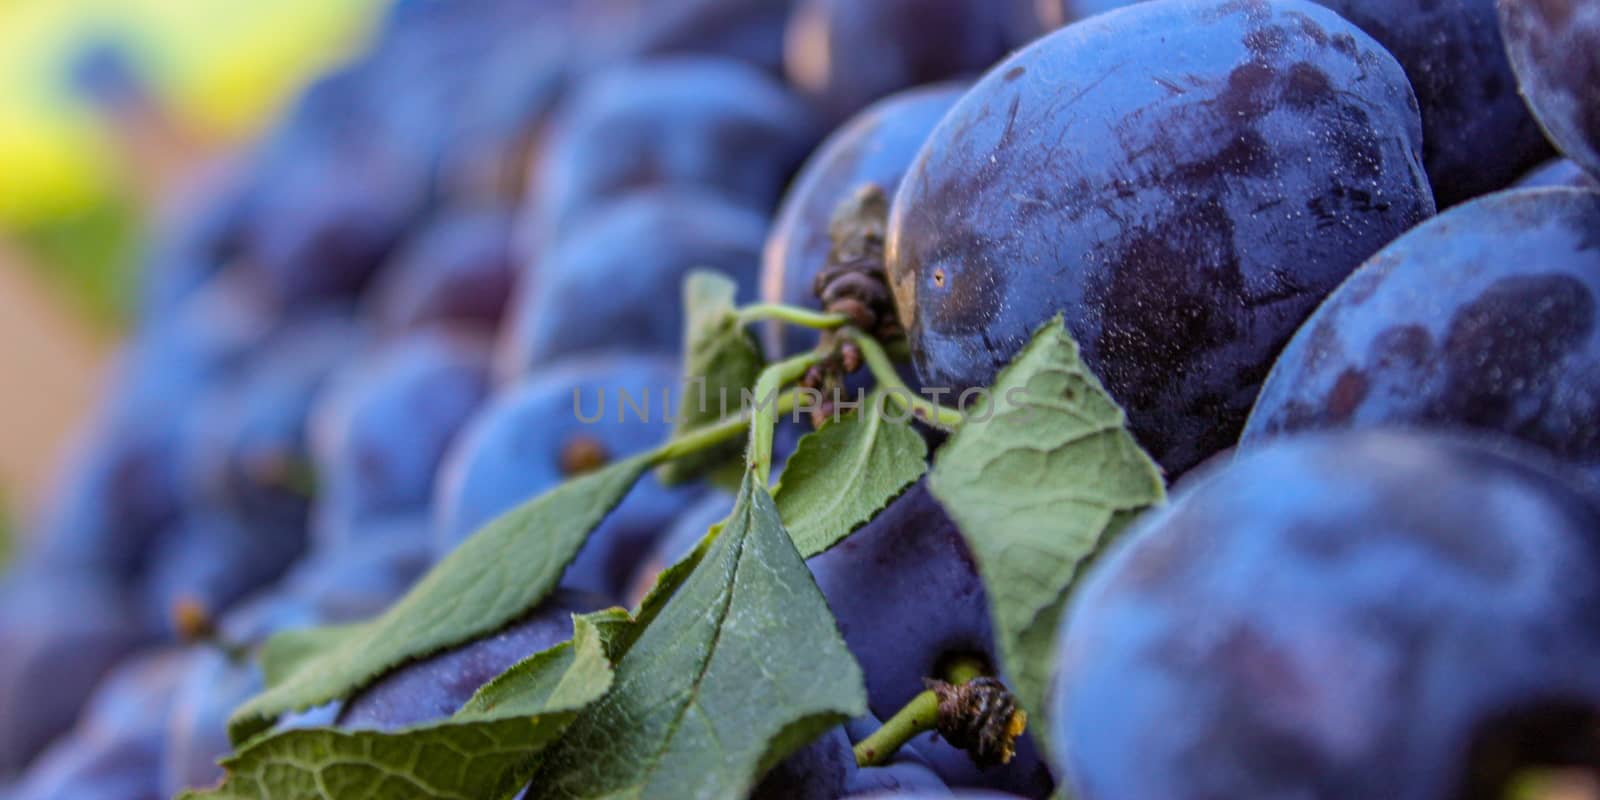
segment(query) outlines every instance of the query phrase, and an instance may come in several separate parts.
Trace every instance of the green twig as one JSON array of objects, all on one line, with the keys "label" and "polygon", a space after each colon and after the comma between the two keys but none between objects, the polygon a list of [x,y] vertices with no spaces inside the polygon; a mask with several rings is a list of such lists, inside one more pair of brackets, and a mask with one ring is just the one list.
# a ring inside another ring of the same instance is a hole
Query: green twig
[{"label": "green twig", "polygon": [[742,326],[759,321],[778,321],[802,327],[820,330],[830,330],[839,328],[847,324],[848,318],[841,314],[831,314],[783,304],[762,303],[741,307],[737,313],[738,324]]},{"label": "green twig", "polygon": [[952,432],[961,425],[963,418],[959,411],[933,403],[910,389],[900,377],[884,348],[876,339],[856,329],[846,328],[841,334],[860,349],[865,364],[877,382],[881,391],[902,410],[933,426]]},{"label": "green twig", "polygon": [[878,729],[855,745],[853,749],[857,765],[861,767],[880,766],[888,762],[898,750],[916,736],[936,729],[939,710],[939,698],[932,690],[925,690],[917,695]]},{"label": "green twig", "polygon": [[810,352],[793,357],[769,366],[761,373],[755,385],[753,404],[753,417],[750,424],[750,443],[747,455],[747,466],[756,472],[756,478],[764,488],[770,483],[774,431],[778,417],[783,411],[777,404],[768,402],[768,398],[774,397],[780,388],[796,381],[804,375],[808,369],[821,359],[821,352]]},{"label": "green twig", "polygon": [[[729,416],[713,424],[692,430],[660,445],[650,456],[650,465],[656,466],[703,451],[734,439],[748,430],[754,417],[752,411],[745,411],[738,414]],[[797,392],[789,391],[778,396],[773,406],[774,419],[777,415],[791,412],[799,403],[800,397]]]}]

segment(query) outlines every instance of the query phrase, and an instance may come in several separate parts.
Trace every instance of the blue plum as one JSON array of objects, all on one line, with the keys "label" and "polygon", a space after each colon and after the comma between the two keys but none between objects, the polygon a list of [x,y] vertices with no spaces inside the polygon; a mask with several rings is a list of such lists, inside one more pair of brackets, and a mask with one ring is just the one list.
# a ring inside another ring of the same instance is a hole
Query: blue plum
[{"label": "blue plum", "polygon": [[[958,83],[913,89],[879,101],[851,119],[831,135],[806,162],[784,198],[767,239],[762,256],[761,295],[764,301],[813,308],[821,307],[812,286],[828,255],[830,247],[829,225],[837,208],[864,184],[875,184],[892,194],[931,131],[966,90]],[[769,355],[794,354],[816,346],[816,333],[805,329],[783,328],[775,324],[765,329],[764,344]]]},{"label": "blue plum", "polygon": [[319,404],[312,422],[312,449],[318,483],[313,535],[320,544],[339,538],[340,533],[365,531],[364,522],[426,511],[432,498],[435,475],[446,451],[462,427],[488,396],[490,348],[487,338],[471,331],[435,328],[390,341],[385,347],[341,373]]},{"label": "blue plum", "polygon": [[184,605],[214,617],[255,591],[276,581],[302,553],[306,544],[306,528],[247,517],[225,511],[194,511],[155,542],[156,556],[139,586],[145,629],[173,638],[184,634],[174,616]]},{"label": "blue plum", "polygon": [[768,221],[763,214],[703,190],[678,188],[635,192],[600,207],[541,255],[522,281],[509,321],[502,331],[496,361],[497,378],[505,382],[565,358],[606,351],[630,351],[675,354],[681,348],[683,332],[682,280],[694,269],[713,268],[737,280],[742,301],[753,300],[757,291],[759,259]]},{"label": "blue plum", "polygon": [[1600,177],[1600,88],[1600,3],[1593,0],[1497,0],[1502,33],[1522,94],[1533,113],[1556,147],[1594,176]]},{"label": "blue plum", "polygon": [[[430,563],[426,518],[409,521],[414,533],[392,530],[351,537],[347,545],[315,554],[301,562],[282,582],[223,616],[218,623],[221,639],[229,644],[253,648],[273,634],[288,629],[356,621],[377,615],[403,594]],[[217,761],[234,749],[227,735],[227,720],[237,707],[263,689],[264,683],[259,665],[250,660],[236,661],[220,651],[209,649],[195,654],[182,677],[168,719],[161,771],[163,797],[174,797],[183,790],[215,785],[223,773]],[[321,710],[308,717],[315,724],[332,723],[323,717],[338,711]],[[402,525],[398,520],[385,525]]]},{"label": "blue plum", "polygon": [[320,80],[301,96],[287,119],[256,152],[242,191],[245,219],[238,236],[238,259],[251,271],[273,301],[288,307],[312,299],[351,297],[360,291],[394,248],[404,232],[424,211],[428,188],[427,164],[413,148],[398,145],[375,125],[373,60],[361,60]]},{"label": "blue plum", "polygon": [[986,385],[1040,325],[1062,313],[1087,362],[1123,407],[1141,444],[1174,476],[1234,442],[1271,360],[1317,303],[1366,257],[1435,210],[1420,158],[1422,137],[1415,97],[1400,65],[1371,38],[1327,9],[1302,0],[1156,0],[1073,24],[1029,46],[989,72],[933,132],[893,199],[887,248],[889,274],[922,384],[955,390]]},{"label": "blue plum", "polygon": [[[674,362],[645,356],[614,356],[559,364],[499,393],[469,425],[441,471],[436,504],[439,553],[446,553],[491,520],[586,470],[651,449],[671,436],[672,421],[662,409],[669,393],[678,393],[678,373]],[[694,487],[666,489],[648,474],[593,533],[563,578],[563,586],[619,600],[627,594],[653,542],[699,493]]]},{"label": "blue plum", "polygon": [[775,74],[782,70],[784,30],[795,0],[640,0],[633,22],[621,36],[620,55],[632,58],[665,55],[695,54],[717,56],[738,60]]},{"label": "blue plum", "polygon": [[190,653],[166,650],[139,656],[120,666],[95,690],[82,717],[69,734],[47,749],[19,780],[17,795],[28,800],[161,800],[159,766],[165,744],[163,734],[166,719]]},{"label": "blue plum", "polygon": [[1294,431],[1404,425],[1460,427],[1499,432],[1539,446],[1600,476],[1600,259],[1600,194],[1570,188],[1502,192],[1456,207],[1401,237],[1356,271],[1294,337],[1266,381],[1243,437],[1246,445]]},{"label": "blue plum", "polygon": [[1592,732],[1600,714],[1600,675],[1588,667],[1600,654],[1600,503],[1537,456],[1456,438],[1392,430],[1287,437],[1212,469],[1137,523],[1093,570],[1068,609],[1053,692],[1052,744],[1078,798],[1251,798],[1270,797],[1499,798],[1522,767],[1593,761]]},{"label": "blue plum", "polygon": [[314,403],[334,372],[365,347],[365,330],[344,308],[300,310],[286,318],[279,328],[236,373],[223,377],[198,404],[189,441],[190,452],[183,458],[190,504],[208,506],[283,528],[303,528],[309,513],[311,488],[308,422]]},{"label": "blue plum", "polygon": [[234,274],[219,275],[183,301],[170,316],[154,319],[136,331],[122,351],[104,397],[72,447],[29,540],[31,555],[44,563],[65,567],[103,570],[125,580],[137,575],[148,561],[150,541],[178,519],[190,493],[184,461],[197,407],[207,398],[208,390],[248,363],[281,321]]},{"label": "blue plum", "polygon": [[1419,101],[1423,126],[1423,160],[1439,208],[1444,208],[1504,187],[1552,153],[1550,146],[1517,90],[1517,81],[1506,54],[1492,0],[1403,0],[1317,0],[1358,26],[1389,50],[1404,67]]},{"label": "blue plum", "polygon": [[1555,158],[1528,172],[1515,183],[1514,188],[1542,188],[1561,187],[1595,189],[1600,190],[1600,179],[1586,172],[1574,162],[1565,158]]},{"label": "blue plum", "polygon": [[55,737],[69,729],[92,688],[120,659],[148,640],[126,589],[96,573],[41,568],[37,563],[17,563],[0,586],[0,776],[12,773],[24,766]]},{"label": "blue plum", "polygon": [[350,699],[337,720],[341,727],[393,730],[446,717],[459,710],[477,689],[525,658],[572,637],[572,615],[592,612],[604,606],[604,600],[576,593],[557,592],[524,619],[496,633],[396,669]]},{"label": "blue plum", "polygon": [[[1502,41],[1493,0],[1317,0],[1363,30],[1394,55],[1406,71],[1417,96],[1423,124],[1423,159],[1437,204],[1443,208],[1509,185],[1517,176],[1550,155],[1550,146],[1517,91],[1517,84]],[[1134,4],[1140,0],[1065,0],[1066,15],[1078,18]]]},{"label": "blue plum", "polygon": [[[881,718],[890,717],[924,689],[923,678],[936,676],[947,659],[973,655],[997,664],[985,588],[962,535],[922,482],[914,485],[869,523],[831,549],[810,559],[808,565],[837,621],[843,638],[864,672],[871,712]],[[915,744],[942,778],[954,785],[980,785],[1041,797],[1048,794],[1054,782],[1033,746],[1031,735],[1019,740],[1017,756],[1009,764],[979,773],[965,754],[930,734]]]},{"label": "blue plum", "polygon": [[425,327],[440,322],[494,326],[500,322],[512,291],[515,271],[512,252],[513,224],[512,214],[496,209],[454,212],[431,222],[406,243],[375,282],[370,301],[371,312],[382,330],[392,333]]},{"label": "blue plum", "polygon": [[919,85],[981,73],[1043,31],[1036,21],[1034,0],[879,0],[873,3],[856,0],[799,0],[790,20],[785,43],[785,62],[787,78],[835,120],[845,119],[886,95]]},{"label": "blue plum", "polygon": [[631,588],[624,599],[628,608],[637,607],[652,587],[661,572],[689,555],[714,525],[728,518],[733,510],[734,498],[726,492],[712,490],[683,510],[676,518],[672,519],[641,562],[633,579]]},{"label": "blue plum", "polygon": [[870,734],[880,723],[870,716],[830,730],[770,769],[750,795],[765,800],[832,800],[843,797],[876,796],[905,791],[925,791],[932,797],[950,797],[950,792],[944,783],[926,764],[913,747],[902,748],[887,765],[863,768],[857,766],[852,749],[853,735],[858,729]]},{"label": "blue plum", "polygon": [[678,57],[612,67],[579,84],[554,125],[539,180],[533,188],[534,231],[546,242],[567,229],[598,204],[634,189],[656,186],[706,186],[762,210],[775,206],[785,185],[822,133],[805,102],[759,71],[736,62],[709,58]]}]

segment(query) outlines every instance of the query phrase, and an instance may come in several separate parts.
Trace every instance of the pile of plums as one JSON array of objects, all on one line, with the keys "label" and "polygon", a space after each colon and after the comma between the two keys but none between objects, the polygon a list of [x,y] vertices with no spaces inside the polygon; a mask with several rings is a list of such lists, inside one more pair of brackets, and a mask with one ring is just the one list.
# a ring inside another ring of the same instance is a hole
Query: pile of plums
[{"label": "pile of plums", "polygon": [[[917,737],[887,766],[857,767],[850,747],[905,705],[950,657],[998,659],[985,589],[961,532],[922,483],[809,567],[865,677],[871,714],[830,732],[772,768],[755,797],[1071,795],[1086,800],[1214,798],[1503,798],[1534,777],[1585,770],[1600,797],[1600,153],[1600,0],[393,0],[364,51],[306,88],[277,124],[211,183],[165,211],[143,263],[137,316],[112,378],[0,586],[0,797],[18,800],[162,798],[220,781],[228,714],[264,686],[253,653],[275,632],[371,617],[487,521],[563,481],[664,441],[671,419],[582,418],[573,404],[677,387],[685,316],[679,287],[692,269],[712,267],[736,281],[740,299],[815,308],[834,209],[868,183],[890,194],[884,268],[917,385],[952,391],[987,386],[1040,325],[1059,315],[1142,445],[1174,484],[1172,496],[1097,558],[1068,607],[1050,699],[1009,764],[984,770],[934,733]],[[591,535],[551,599],[506,630],[391,672],[354,697],[288,723],[391,729],[448,716],[506,667],[571,635],[570,614],[631,603],[733,506],[723,489],[646,477]],[[814,348],[815,332],[773,325],[761,340],[772,359]]]}]

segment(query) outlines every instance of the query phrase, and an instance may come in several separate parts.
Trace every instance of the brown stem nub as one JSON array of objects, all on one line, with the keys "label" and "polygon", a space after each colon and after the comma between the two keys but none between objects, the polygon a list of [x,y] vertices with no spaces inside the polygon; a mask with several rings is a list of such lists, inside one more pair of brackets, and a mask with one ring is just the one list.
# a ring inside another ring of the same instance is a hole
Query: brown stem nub
[{"label": "brown stem nub", "polygon": [[851,324],[881,340],[889,340],[902,334],[886,277],[885,240],[888,215],[888,198],[882,187],[869,183],[860,186],[836,208],[829,227],[831,245],[826,262],[815,279],[813,290],[827,312],[845,315],[851,319]]},{"label": "brown stem nub", "polygon": [[950,744],[967,752],[977,766],[986,768],[1010,762],[1015,752],[1015,742],[1026,729],[1026,713],[1017,707],[1015,699],[1005,685],[995,677],[982,676],[958,685],[936,680],[927,680],[927,687],[936,694],[939,700],[938,731]]}]

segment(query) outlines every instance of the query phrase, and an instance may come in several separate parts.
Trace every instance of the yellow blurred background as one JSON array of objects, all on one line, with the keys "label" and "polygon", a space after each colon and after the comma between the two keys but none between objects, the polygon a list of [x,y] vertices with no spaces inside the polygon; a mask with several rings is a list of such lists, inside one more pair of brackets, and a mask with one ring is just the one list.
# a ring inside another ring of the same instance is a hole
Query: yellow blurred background
[{"label": "yellow blurred background", "polygon": [[[63,438],[94,400],[105,358],[124,319],[143,225],[173,189],[203,172],[215,158],[246,143],[309,78],[360,45],[377,18],[382,0],[0,0],[0,375],[5,375],[0,409],[0,532],[32,506],[47,480]],[[109,54],[116,76],[135,86],[148,107],[130,112],[86,86],[84,72]]]}]

